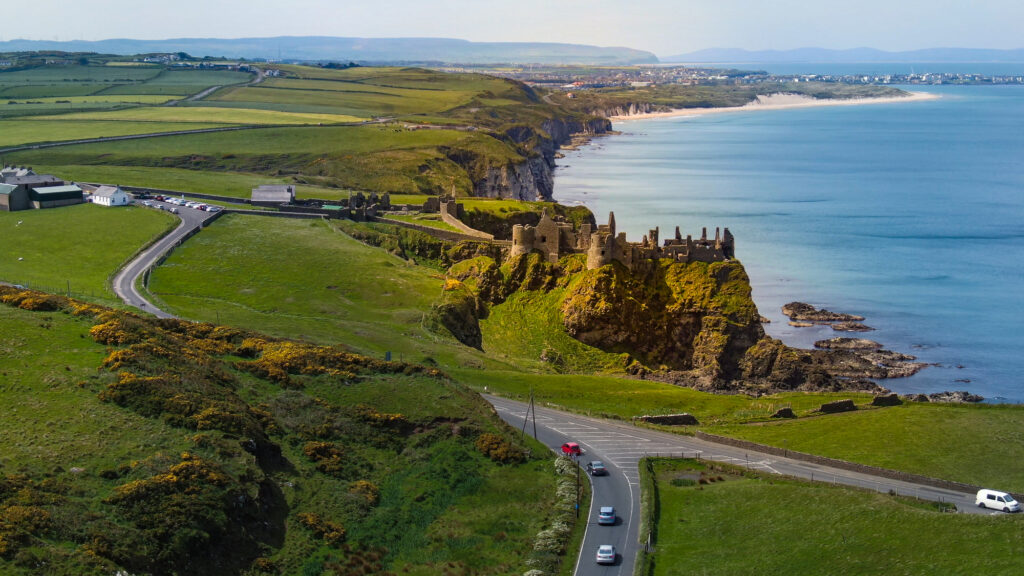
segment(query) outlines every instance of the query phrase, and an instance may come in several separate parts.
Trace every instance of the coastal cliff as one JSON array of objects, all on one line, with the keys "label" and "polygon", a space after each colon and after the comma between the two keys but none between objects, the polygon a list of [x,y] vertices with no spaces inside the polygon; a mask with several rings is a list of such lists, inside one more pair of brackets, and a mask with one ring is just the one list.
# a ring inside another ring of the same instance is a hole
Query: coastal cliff
[{"label": "coastal cliff", "polygon": [[539,128],[525,124],[515,124],[502,130],[497,137],[519,151],[526,159],[522,161],[487,166],[481,170],[476,168],[473,162],[466,162],[465,158],[449,155],[450,159],[466,169],[473,183],[473,196],[531,201],[553,201],[554,175],[556,151],[575,137],[599,135],[611,131],[611,122],[606,118],[595,116],[587,116],[579,118],[569,117],[544,119]]},{"label": "coastal cliff", "polygon": [[617,263],[587,271],[582,255],[570,255],[552,264],[536,252],[510,259],[501,265],[487,256],[460,262],[449,269],[445,321],[450,332],[470,346],[504,353],[511,349],[536,359],[558,372],[617,372],[676,383],[705,391],[763,393],[782,390],[879,390],[873,383],[840,378],[828,371],[809,351],[796,350],[765,336],[744,267],[736,260],[712,263],[653,260],[631,270]]}]

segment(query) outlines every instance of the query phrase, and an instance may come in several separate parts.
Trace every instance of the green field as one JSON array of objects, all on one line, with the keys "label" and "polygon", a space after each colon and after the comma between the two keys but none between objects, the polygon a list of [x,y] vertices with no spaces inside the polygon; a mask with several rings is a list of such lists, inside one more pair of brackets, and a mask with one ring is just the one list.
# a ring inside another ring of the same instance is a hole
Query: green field
[{"label": "green field", "polygon": [[[221,127],[227,125],[218,123],[162,122],[144,122],[89,120],[68,121],[62,120],[32,120],[18,119],[0,121],[0,146],[11,147],[21,145],[141,134],[147,134]],[[47,153],[36,153],[38,158],[47,158]]]},{"label": "green field", "polygon": [[[139,166],[77,165],[34,165],[35,170],[40,173],[53,173],[67,180],[81,182],[114,184],[218,195],[239,198],[250,198],[252,188],[267,184],[288,184],[293,182],[288,178],[231,172],[204,171],[179,168],[162,168]],[[348,198],[350,191],[346,190],[305,185],[296,185],[297,198],[341,199]],[[418,197],[419,203],[423,203],[423,197]],[[401,200],[406,197],[395,196]]]},{"label": "green field", "polygon": [[[1003,490],[1024,492],[1024,430],[1020,427],[1024,419],[1024,407],[1015,405],[944,405],[908,403],[902,406],[766,424],[712,428],[707,431],[780,447],[883,467],[909,471],[934,477],[987,486],[996,486]],[[992,454],[992,445],[1000,446],[998,454]]]},{"label": "green field", "polygon": [[[1017,515],[978,516],[943,513],[928,504],[847,488],[774,477],[743,476],[711,470],[690,461],[654,460],[653,467],[657,482],[658,520],[650,576],[700,575],[837,575],[890,574],[913,575],[1020,574],[1024,569],[1024,561],[1018,552],[1024,543],[1024,517]],[[672,485],[677,477],[686,485]]]},{"label": "green field", "polygon": [[189,107],[144,107],[108,112],[93,112],[63,115],[58,118],[46,117],[37,119],[59,119],[65,121],[96,120],[126,122],[199,122],[225,124],[326,124],[356,122],[364,119],[352,116],[323,114],[306,114],[250,109],[241,109],[193,106]]},{"label": "green field", "polygon": [[[297,183],[325,187],[421,194],[429,190],[450,192],[453,188],[465,194],[473,185],[466,169],[445,156],[445,151],[455,151],[481,159],[472,169],[480,172],[488,165],[502,165],[523,159],[505,143],[480,133],[445,130],[411,130],[389,125],[273,128],[161,137],[150,139],[65,146],[43,152],[25,151],[7,155],[10,161],[25,165],[100,165],[187,168],[212,171],[247,172],[271,175],[294,174]],[[30,132],[18,136],[22,140],[33,137]],[[55,121],[54,126],[57,130],[62,124]],[[123,123],[111,122],[114,128]]]},{"label": "green field", "polygon": [[[384,218],[402,221],[447,231],[454,232],[461,232],[457,228],[446,223],[441,220],[439,214],[418,214],[414,215],[388,215]],[[395,199],[391,201],[397,202]]]},{"label": "green field", "polygon": [[84,204],[50,209],[0,213],[0,279],[52,292],[65,293],[70,285],[71,294],[108,303],[117,302],[108,286],[108,278],[142,246],[164,232],[178,225],[179,219],[168,214],[136,207],[109,208],[91,204]]},{"label": "green field", "polygon": [[281,336],[344,344],[362,352],[377,355],[389,350],[410,360],[420,361],[447,347],[458,347],[454,340],[444,340],[422,327],[424,316],[441,293],[442,277],[433,271],[409,264],[383,251],[356,242],[323,222],[235,215],[224,216],[173,253],[169,259],[152,273],[148,290],[170,310],[185,317],[245,326]]}]

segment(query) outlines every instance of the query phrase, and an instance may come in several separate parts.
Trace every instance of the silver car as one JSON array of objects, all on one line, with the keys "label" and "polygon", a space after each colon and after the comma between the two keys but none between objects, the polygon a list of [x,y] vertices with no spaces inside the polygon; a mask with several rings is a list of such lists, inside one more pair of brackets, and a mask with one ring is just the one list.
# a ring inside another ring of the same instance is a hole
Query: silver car
[{"label": "silver car", "polygon": [[616,560],[617,555],[615,547],[612,545],[600,545],[596,554],[596,563],[601,564],[614,564]]}]

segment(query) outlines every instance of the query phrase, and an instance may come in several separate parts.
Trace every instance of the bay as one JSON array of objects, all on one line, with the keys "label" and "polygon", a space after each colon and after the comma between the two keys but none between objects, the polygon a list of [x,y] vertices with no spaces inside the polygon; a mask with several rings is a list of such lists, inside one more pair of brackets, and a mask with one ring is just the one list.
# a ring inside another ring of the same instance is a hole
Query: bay
[{"label": "bay", "polygon": [[837,311],[861,314],[876,331],[865,336],[936,365],[911,378],[885,380],[879,383],[901,393],[967,389],[995,401],[1024,401],[1021,358],[1024,347],[1024,92],[1024,86],[914,87],[910,89],[941,94],[941,99],[905,103],[733,112],[704,116],[634,120],[615,124],[622,134],[600,138],[563,158],[556,172],[555,199],[561,203],[585,203],[602,223],[613,210],[619,227],[634,242],[656,225],[667,238],[679,225],[683,234],[701,235],[701,228],[729,227],[736,238],[736,252],[750,275],[757,307],[770,321],[765,331],[792,345],[810,347],[815,340],[842,335],[827,327],[791,328],[779,308],[786,302],[800,300]]}]

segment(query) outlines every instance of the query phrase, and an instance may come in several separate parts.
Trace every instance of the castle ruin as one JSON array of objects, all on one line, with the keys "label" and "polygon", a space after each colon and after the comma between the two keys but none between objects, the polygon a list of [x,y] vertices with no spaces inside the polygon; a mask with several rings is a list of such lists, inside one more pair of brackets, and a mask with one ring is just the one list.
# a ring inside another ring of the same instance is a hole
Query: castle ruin
[{"label": "castle ruin", "polygon": [[566,254],[583,253],[587,254],[587,269],[595,269],[617,260],[631,270],[640,262],[659,259],[670,259],[679,263],[700,262],[720,262],[735,258],[735,240],[727,227],[723,232],[716,228],[714,240],[708,240],[706,227],[702,230],[701,239],[695,240],[688,234],[684,240],[677,226],[674,238],[665,239],[662,246],[658,245],[660,232],[658,228],[650,230],[641,242],[627,242],[625,232],[616,233],[614,213],[610,213],[608,223],[599,225],[595,231],[591,224],[585,222],[577,232],[570,223],[554,221],[545,210],[537,226],[514,225],[513,231],[511,258],[539,250],[552,264]]}]

